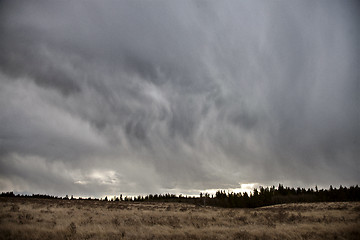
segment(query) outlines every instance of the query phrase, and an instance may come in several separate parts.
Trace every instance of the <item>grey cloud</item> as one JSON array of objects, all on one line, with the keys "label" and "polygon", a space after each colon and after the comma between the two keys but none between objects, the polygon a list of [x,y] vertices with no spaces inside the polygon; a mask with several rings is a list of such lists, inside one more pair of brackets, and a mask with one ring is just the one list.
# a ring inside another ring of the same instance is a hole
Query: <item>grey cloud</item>
[{"label": "grey cloud", "polygon": [[[241,183],[255,183],[270,185],[280,181],[290,184],[358,184],[359,169],[357,162],[360,131],[359,120],[359,56],[357,43],[359,39],[357,8],[356,1],[312,2],[242,2],[232,1],[176,2],[110,1],[100,4],[95,1],[78,2],[18,1],[3,1],[1,8],[0,34],[4,36],[0,42],[0,152],[0,188],[4,190],[31,191],[46,190],[56,183],[61,185],[54,193],[62,194],[68,189],[74,194],[100,195],[124,192],[136,194],[172,190],[187,192],[211,188],[236,188]],[[47,182],[40,179],[50,179],[55,166],[61,166],[65,173]],[[35,172],[25,161],[33,161],[40,166]]]},{"label": "grey cloud", "polygon": [[46,87],[57,88],[65,95],[80,91],[80,85],[72,78],[71,74],[64,69],[65,65],[61,65],[54,61],[54,51],[48,51],[47,47],[38,36],[42,33],[35,29],[30,29],[23,25],[10,27],[3,23],[1,29],[3,37],[0,46],[0,67],[3,72],[15,78],[28,76],[32,78],[36,83]]}]

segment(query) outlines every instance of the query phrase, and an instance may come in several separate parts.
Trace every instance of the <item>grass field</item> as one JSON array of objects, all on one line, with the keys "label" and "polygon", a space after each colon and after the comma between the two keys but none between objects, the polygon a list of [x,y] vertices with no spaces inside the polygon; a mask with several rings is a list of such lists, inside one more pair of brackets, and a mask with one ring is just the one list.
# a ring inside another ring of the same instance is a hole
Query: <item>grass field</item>
[{"label": "grass field", "polygon": [[5,198],[0,198],[0,239],[355,239],[360,239],[360,202],[312,203],[278,205],[253,209],[229,209],[197,206],[179,203],[146,203],[112,202],[81,200],[68,200],[17,198]]}]

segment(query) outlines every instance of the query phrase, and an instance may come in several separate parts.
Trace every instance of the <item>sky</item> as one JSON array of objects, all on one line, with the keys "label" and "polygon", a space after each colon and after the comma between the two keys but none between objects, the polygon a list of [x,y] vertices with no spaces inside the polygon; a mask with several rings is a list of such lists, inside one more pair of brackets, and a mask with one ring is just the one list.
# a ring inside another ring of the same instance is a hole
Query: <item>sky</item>
[{"label": "sky", "polygon": [[280,183],[290,186],[311,187],[347,186],[360,184],[360,58],[359,1],[204,1],[168,1],[164,0],[144,1],[87,0],[73,1],[30,1],[0,1],[0,191],[14,191],[18,193],[40,193],[62,196],[66,194],[78,196],[131,195],[155,193],[197,194],[201,191],[220,189],[247,189],[258,186],[276,186]]}]

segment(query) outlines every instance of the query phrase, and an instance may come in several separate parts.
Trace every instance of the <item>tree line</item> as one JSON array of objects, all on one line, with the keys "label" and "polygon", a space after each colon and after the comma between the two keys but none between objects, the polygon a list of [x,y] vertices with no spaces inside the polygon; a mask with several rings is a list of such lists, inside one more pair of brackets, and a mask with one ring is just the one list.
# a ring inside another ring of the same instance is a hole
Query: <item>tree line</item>
[{"label": "tree line", "polygon": [[246,193],[227,193],[224,191],[218,191],[215,196],[207,199],[205,201],[208,205],[226,207],[252,208],[287,203],[323,202],[353,201],[360,201],[360,189],[358,185],[349,187],[349,188],[341,186],[338,188],[333,188],[331,185],[329,189],[323,189],[319,190],[315,186],[315,190],[311,188],[306,189],[304,188],[296,188],[285,187],[281,184],[276,188],[275,186],[269,187],[259,187],[259,189],[255,188],[250,195]]},{"label": "tree line", "polygon": [[247,193],[239,193],[229,192],[222,190],[217,191],[215,195],[211,195],[207,193],[200,193],[200,197],[190,197],[179,195],[179,196],[167,194],[163,195],[150,195],[143,197],[140,196],[131,200],[136,202],[143,201],[150,201],[183,202],[192,203],[200,205],[205,205],[232,208],[252,208],[287,203],[321,202],[353,201],[360,201],[360,189],[358,185],[349,187],[350,188],[341,186],[338,188],[331,187],[328,189],[323,189],[319,190],[318,187],[305,189],[305,188],[296,188],[284,187],[281,183],[278,186],[254,188],[253,192],[249,194]]},{"label": "tree line", "polygon": [[[352,201],[360,201],[360,189],[358,185],[349,187],[340,186],[339,188],[330,187],[329,189],[307,188],[309,189],[284,187],[281,183],[277,186],[255,188],[250,194],[246,193],[240,193],[228,192],[224,190],[218,190],[214,196],[207,193],[200,193],[200,197],[178,195],[172,194],[151,194],[144,196],[131,197],[119,195],[109,199],[106,196],[104,199],[90,198],[76,198],[82,200],[99,200],[119,202],[181,202],[202,205],[214,206],[230,208],[252,208],[287,203],[321,202]],[[54,199],[75,200],[75,198],[67,196],[61,197],[41,194],[23,195],[18,194],[16,195],[12,192],[2,192],[0,197],[22,197],[33,198]]]}]

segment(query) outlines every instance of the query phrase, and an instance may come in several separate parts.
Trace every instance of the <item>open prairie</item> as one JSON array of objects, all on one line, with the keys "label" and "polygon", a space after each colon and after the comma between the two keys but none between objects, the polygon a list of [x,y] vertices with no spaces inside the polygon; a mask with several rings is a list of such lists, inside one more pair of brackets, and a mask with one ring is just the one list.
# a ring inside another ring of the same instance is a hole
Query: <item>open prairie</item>
[{"label": "open prairie", "polygon": [[198,206],[181,203],[144,202],[140,203],[126,202],[111,202],[88,200],[64,200],[20,198],[0,198],[0,239],[360,239],[360,202],[313,203],[287,204],[251,209],[230,209]]}]

